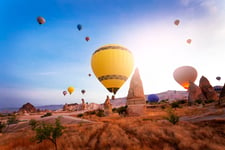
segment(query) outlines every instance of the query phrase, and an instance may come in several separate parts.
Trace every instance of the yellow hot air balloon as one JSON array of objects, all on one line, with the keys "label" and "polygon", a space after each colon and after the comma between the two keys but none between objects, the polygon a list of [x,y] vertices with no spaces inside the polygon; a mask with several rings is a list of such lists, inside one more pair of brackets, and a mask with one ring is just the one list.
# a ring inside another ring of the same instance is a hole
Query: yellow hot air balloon
[{"label": "yellow hot air balloon", "polygon": [[186,89],[190,88],[189,87],[189,83],[190,84],[189,82],[193,82],[196,80],[197,76],[197,72],[195,68],[190,66],[183,66],[178,68],[174,71],[173,75],[174,79],[183,87]]},{"label": "yellow hot air balloon", "polygon": [[99,48],[92,54],[91,63],[92,69],[95,75],[98,79],[105,87],[108,91],[113,93],[116,94],[116,93],[119,89],[125,82],[133,71],[134,63],[134,59],[132,53],[126,48],[120,45],[116,44],[108,44]]},{"label": "yellow hot air balloon", "polygon": [[70,94],[72,94],[74,91],[75,90],[74,87],[70,86],[71,87],[67,87],[69,88],[67,89]]}]

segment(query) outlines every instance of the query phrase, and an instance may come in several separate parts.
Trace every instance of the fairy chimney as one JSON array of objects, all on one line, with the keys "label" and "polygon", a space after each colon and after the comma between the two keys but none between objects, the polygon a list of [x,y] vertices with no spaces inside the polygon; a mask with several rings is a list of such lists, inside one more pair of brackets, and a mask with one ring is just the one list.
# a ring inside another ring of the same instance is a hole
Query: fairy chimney
[{"label": "fairy chimney", "polygon": [[199,100],[205,101],[206,99],[206,98],[202,92],[200,88],[201,87],[199,87],[195,84],[192,82],[191,81],[188,89],[189,96],[188,94],[188,102],[189,104],[193,104],[194,101]]},{"label": "fairy chimney", "polygon": [[84,110],[86,109],[86,104],[83,98],[81,99],[82,101],[82,105],[81,103],[82,107],[81,109]]},{"label": "fairy chimney", "polygon": [[206,77],[202,76],[200,79],[199,84],[200,89],[201,87],[202,92],[205,96],[207,100],[219,100],[219,98],[216,92]]},{"label": "fairy chimney", "polygon": [[112,114],[112,103],[111,105],[109,97],[108,95],[104,103],[104,110],[105,116],[110,116],[108,115]]},{"label": "fairy chimney", "polygon": [[127,97],[127,111],[128,115],[132,116],[137,115],[141,115],[145,113],[146,104],[144,92],[142,82],[140,77],[138,68],[136,68],[134,73],[131,79],[130,84],[130,85]]}]

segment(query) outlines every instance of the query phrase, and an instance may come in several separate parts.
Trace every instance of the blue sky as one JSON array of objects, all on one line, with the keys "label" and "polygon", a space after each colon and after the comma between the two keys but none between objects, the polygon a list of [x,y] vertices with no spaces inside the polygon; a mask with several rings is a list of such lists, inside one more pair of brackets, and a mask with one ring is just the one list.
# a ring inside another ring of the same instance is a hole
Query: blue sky
[{"label": "blue sky", "polygon": [[[82,97],[88,102],[93,102],[100,103],[104,102],[106,95],[111,95],[94,76],[88,77],[88,73],[93,73],[90,65],[91,55],[96,49],[105,44],[114,43],[120,44],[131,50],[135,59],[135,64],[139,69],[143,83],[145,94],[157,93],[169,90],[184,90],[180,85],[175,82],[172,75],[174,70],[178,67],[185,65],[189,65],[195,67],[198,72],[197,85],[202,75],[206,76],[210,81],[212,85],[223,85],[225,76],[225,72],[223,68],[225,56],[225,16],[225,2],[217,0],[131,0],[34,0],[9,0],[5,1],[0,1],[0,85],[0,107],[20,106],[26,102],[30,102],[35,105],[75,103],[80,103]],[[123,97],[127,95],[129,84],[129,79],[117,93],[116,97]],[[68,86],[75,86],[75,92],[71,95],[63,96],[62,91],[67,89]],[[46,20],[45,24],[39,25],[35,19],[39,16],[43,16]],[[175,19],[180,19],[181,23],[177,27],[173,23]],[[80,32],[76,28],[77,24],[82,24],[83,28]],[[192,38],[192,44],[186,44],[186,38]],[[217,75],[222,77],[221,82],[215,79]],[[87,91],[85,95],[80,94],[83,88]],[[86,36],[90,36],[90,42],[85,41]]]}]

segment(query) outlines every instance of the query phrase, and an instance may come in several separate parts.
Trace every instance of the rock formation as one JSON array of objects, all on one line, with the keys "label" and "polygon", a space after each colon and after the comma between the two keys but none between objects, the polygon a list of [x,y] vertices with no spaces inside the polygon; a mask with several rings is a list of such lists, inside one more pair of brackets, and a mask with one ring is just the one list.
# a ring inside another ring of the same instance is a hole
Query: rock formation
[{"label": "rock formation", "polygon": [[18,113],[32,113],[37,112],[37,110],[32,104],[28,103],[24,104],[18,111]]},{"label": "rock formation", "polygon": [[82,110],[85,110],[86,108],[86,104],[83,98],[81,99],[82,101]]},{"label": "rock formation", "polygon": [[193,104],[194,101],[199,100],[205,101],[206,99],[206,98],[202,92],[200,88],[201,87],[199,87],[195,84],[192,82],[191,81],[188,89],[189,94],[188,97],[188,102],[189,104]]},{"label": "rock formation", "polygon": [[201,88],[202,92],[205,96],[207,100],[219,100],[219,98],[216,92],[206,77],[202,76],[199,82],[199,87]]},{"label": "rock formation", "polygon": [[219,104],[221,104],[225,102],[225,83],[220,93],[219,100]]},{"label": "rock formation", "polygon": [[139,70],[136,68],[134,73],[131,79],[130,84],[130,85],[127,97],[127,111],[128,115],[132,116],[135,115],[141,115],[145,113],[146,104],[144,92],[142,82],[139,74]]},{"label": "rock formation", "polygon": [[110,116],[108,115],[112,114],[112,103],[111,105],[109,97],[108,95],[104,103],[104,112],[105,116]]}]

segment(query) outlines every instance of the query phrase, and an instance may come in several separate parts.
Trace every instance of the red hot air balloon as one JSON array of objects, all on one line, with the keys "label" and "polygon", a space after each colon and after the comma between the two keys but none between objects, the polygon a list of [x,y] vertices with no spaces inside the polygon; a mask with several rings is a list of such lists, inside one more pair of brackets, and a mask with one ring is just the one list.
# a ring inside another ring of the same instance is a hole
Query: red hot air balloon
[{"label": "red hot air balloon", "polygon": [[39,16],[38,18],[37,16],[37,22],[40,24],[44,24],[46,21],[43,17]]},{"label": "red hot air balloon", "polygon": [[90,37],[86,37],[85,40],[88,42],[90,39]]},{"label": "red hot air balloon", "polygon": [[191,39],[187,39],[186,42],[189,44],[191,44],[192,40]]},{"label": "red hot air balloon", "polygon": [[84,89],[80,91],[82,92],[80,93],[85,94],[86,91]]},{"label": "red hot air balloon", "polygon": [[178,26],[180,22],[181,21],[177,19],[177,20],[174,21],[174,24]]},{"label": "red hot air balloon", "polygon": [[67,91],[63,91],[63,92],[64,97],[67,93]]}]

